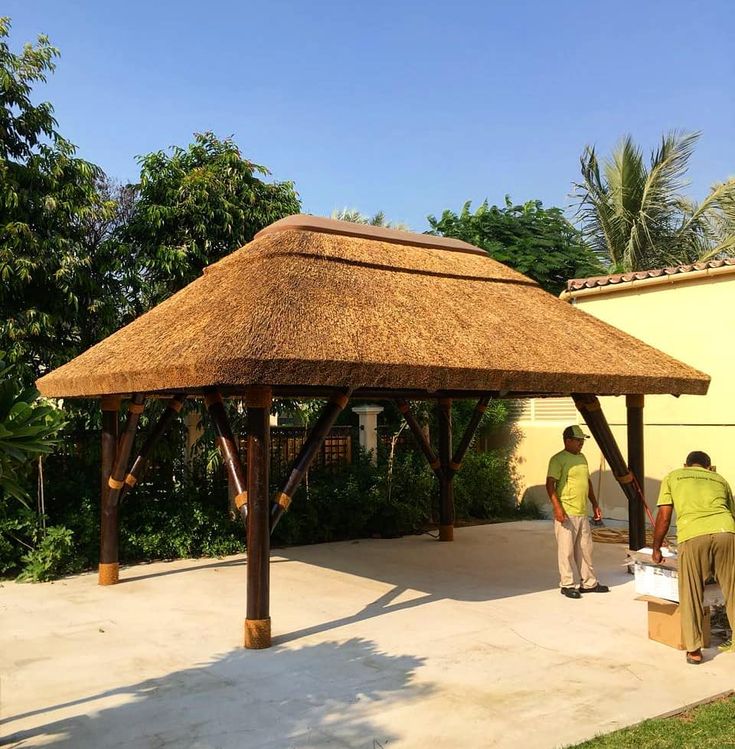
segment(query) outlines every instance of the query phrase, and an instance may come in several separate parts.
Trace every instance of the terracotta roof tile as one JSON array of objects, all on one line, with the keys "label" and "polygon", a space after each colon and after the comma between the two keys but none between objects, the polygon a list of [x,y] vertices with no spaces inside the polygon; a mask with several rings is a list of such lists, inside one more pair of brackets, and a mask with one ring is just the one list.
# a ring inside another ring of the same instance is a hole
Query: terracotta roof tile
[{"label": "terracotta roof tile", "polygon": [[691,272],[718,268],[726,266],[735,266],[735,258],[722,259],[650,270],[607,275],[580,279],[572,279],[567,282],[567,291],[572,292],[599,287],[624,283],[629,283],[650,278],[683,274]]}]

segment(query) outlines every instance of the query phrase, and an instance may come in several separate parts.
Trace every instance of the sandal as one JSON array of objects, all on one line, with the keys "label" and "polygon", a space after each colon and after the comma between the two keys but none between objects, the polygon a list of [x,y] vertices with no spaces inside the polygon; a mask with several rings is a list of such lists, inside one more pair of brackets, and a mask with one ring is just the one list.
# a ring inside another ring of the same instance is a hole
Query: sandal
[{"label": "sandal", "polygon": [[703,661],[703,656],[700,648],[698,650],[686,653],[686,661],[688,664],[697,665],[701,664]]}]

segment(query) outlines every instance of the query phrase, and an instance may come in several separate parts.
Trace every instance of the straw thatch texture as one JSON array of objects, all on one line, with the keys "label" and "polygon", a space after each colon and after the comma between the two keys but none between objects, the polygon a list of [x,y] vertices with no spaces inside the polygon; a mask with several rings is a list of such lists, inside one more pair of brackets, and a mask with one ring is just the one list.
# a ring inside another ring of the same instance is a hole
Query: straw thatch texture
[{"label": "straw thatch texture", "polygon": [[553,297],[524,276],[484,256],[460,250],[408,246],[377,237],[350,236],[287,226],[277,231],[266,230],[250,244],[207,269],[203,276],[163,303],[37,383],[42,393],[49,396],[77,396],[169,390],[195,392],[206,386],[241,386],[252,384],[436,390],[509,391],[513,393],[706,393],[709,377]]}]

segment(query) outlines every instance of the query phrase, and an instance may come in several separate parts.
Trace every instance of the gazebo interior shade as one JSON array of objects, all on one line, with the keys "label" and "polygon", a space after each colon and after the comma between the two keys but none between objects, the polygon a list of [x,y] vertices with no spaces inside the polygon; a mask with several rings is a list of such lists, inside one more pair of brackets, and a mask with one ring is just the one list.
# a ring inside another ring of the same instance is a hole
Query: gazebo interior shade
[{"label": "gazebo interior shade", "polygon": [[73,360],[37,381],[42,394],[55,397],[85,397],[127,393],[199,392],[212,387],[235,390],[255,384],[301,388],[320,387],[384,390],[495,392],[518,394],[592,393],[599,394],[706,394],[709,377],[545,292],[535,282],[488,257],[484,251],[460,241],[296,215],[267,227],[249,244],[206,269],[203,275],[167,300]]}]

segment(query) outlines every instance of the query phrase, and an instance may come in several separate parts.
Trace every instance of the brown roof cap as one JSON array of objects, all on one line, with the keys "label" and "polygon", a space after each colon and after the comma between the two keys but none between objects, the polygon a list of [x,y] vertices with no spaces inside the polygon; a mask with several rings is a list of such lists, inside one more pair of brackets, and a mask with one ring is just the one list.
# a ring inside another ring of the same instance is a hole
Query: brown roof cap
[{"label": "brown roof cap", "polygon": [[567,282],[567,292],[571,292],[612,285],[631,283],[637,281],[653,278],[684,274],[696,271],[719,268],[727,266],[735,266],[735,258],[722,259],[650,270],[644,271],[638,271],[579,279],[572,279]]},{"label": "brown roof cap", "polygon": [[486,256],[486,251],[461,240],[370,225],[302,214],[287,217],[273,223],[256,234],[255,239],[283,231],[296,230],[318,232],[369,239],[418,247],[423,247],[475,254]]}]

